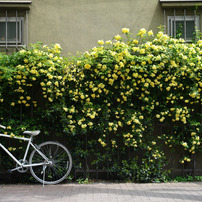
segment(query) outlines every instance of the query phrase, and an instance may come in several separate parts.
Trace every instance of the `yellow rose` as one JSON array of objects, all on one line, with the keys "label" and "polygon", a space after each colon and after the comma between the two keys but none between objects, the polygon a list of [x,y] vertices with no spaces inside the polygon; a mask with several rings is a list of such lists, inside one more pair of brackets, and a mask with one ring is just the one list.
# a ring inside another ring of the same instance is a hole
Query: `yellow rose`
[{"label": "yellow rose", "polygon": [[126,34],[129,33],[129,29],[127,28],[122,28],[122,33]]},{"label": "yellow rose", "polygon": [[100,45],[104,45],[104,41],[102,40],[98,40],[98,44]]},{"label": "yellow rose", "polygon": [[15,136],[12,132],[10,136],[12,138],[14,138]]},{"label": "yellow rose", "polygon": [[121,36],[119,35],[117,35],[116,34],[115,39],[119,41],[121,38]]},{"label": "yellow rose", "polygon": [[153,36],[154,35],[152,30],[151,29],[148,33],[148,36]]},{"label": "yellow rose", "polygon": [[91,65],[89,64],[85,64],[84,68],[86,69],[90,69],[91,67]]},{"label": "yellow rose", "polygon": [[134,44],[138,44],[138,41],[134,39],[133,42]]},{"label": "yellow rose", "polygon": [[55,49],[61,49],[61,48],[60,44],[56,43],[54,46]]},{"label": "yellow rose", "polygon": [[66,113],[68,109],[64,107],[63,109]]},{"label": "yellow rose", "polygon": [[158,114],[157,113],[156,118],[160,118],[160,115]]},{"label": "yellow rose", "polygon": [[140,54],[144,54],[145,53],[145,49],[141,49],[140,52]]},{"label": "yellow rose", "polygon": [[112,44],[112,41],[109,40],[105,42],[107,45]]}]

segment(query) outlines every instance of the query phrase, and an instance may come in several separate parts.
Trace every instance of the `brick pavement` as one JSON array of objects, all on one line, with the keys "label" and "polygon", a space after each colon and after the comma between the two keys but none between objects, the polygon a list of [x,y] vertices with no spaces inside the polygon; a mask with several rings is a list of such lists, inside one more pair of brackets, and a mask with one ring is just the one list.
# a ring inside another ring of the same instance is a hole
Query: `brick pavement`
[{"label": "brick pavement", "polygon": [[56,202],[101,202],[99,201],[108,202],[128,202],[132,201],[139,202],[151,202],[149,201],[158,202],[179,202],[177,201],[189,202],[187,201],[193,202],[202,201],[202,182],[190,182],[188,183],[147,183],[143,184],[135,183],[103,183],[81,184],[76,184],[72,183],[53,185],[47,185],[43,186],[39,184],[35,185],[27,185],[23,184],[7,185],[0,184],[0,202],[15,202],[17,201],[22,202],[45,202],[49,201]]}]

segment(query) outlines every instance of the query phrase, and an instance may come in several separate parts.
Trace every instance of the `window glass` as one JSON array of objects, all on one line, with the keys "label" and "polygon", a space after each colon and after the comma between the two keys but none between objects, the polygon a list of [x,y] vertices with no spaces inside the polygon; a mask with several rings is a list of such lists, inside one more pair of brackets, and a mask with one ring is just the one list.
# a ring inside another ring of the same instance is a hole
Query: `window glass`
[{"label": "window glass", "polygon": [[[194,39],[194,35],[196,31],[197,30],[194,30],[199,28],[199,18],[197,15],[195,19],[194,16],[185,16],[187,17],[181,16],[168,16],[168,34],[173,37],[180,38],[186,38],[187,41],[190,41]],[[184,28],[185,29],[184,23],[186,23],[186,32],[185,32]],[[185,35],[186,33],[186,37]]]},{"label": "window glass", "polygon": [[[194,38],[195,28],[194,21],[186,21],[186,39],[188,40],[192,40]],[[184,21],[176,21],[176,37],[179,38],[185,38],[184,25]],[[174,21],[173,23],[173,31],[174,29]]]},{"label": "window glass", "polygon": [[195,26],[194,21],[187,21],[186,24],[186,38],[189,39],[189,40],[194,38],[195,28]]},{"label": "window glass", "polygon": [[6,23],[4,22],[0,22],[0,41],[5,41],[6,39]]},{"label": "window glass", "polygon": [[[17,43],[21,43],[22,39],[22,20],[18,20],[17,23],[15,18],[10,18],[12,19],[8,19],[7,24],[7,43],[16,43],[17,40]],[[0,24],[0,43],[6,43],[6,25],[5,18],[1,19]],[[17,37],[16,34],[16,27],[17,29]]]}]

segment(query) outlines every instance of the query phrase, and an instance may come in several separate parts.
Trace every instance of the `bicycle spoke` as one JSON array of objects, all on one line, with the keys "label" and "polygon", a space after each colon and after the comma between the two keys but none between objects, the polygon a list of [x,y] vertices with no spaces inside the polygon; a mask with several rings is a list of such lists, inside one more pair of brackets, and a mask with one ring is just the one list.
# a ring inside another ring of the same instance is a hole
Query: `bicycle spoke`
[{"label": "bicycle spoke", "polygon": [[[40,145],[39,144],[40,151],[53,163],[51,164],[46,164],[47,167],[43,170],[43,166],[34,166],[30,168],[30,170],[32,174],[36,179],[42,183],[49,184],[55,184],[60,182],[66,178],[70,171],[72,166],[72,161],[71,156],[69,152],[64,146],[59,143],[55,142],[47,142]],[[30,161],[33,163],[39,163],[44,162],[44,160],[38,152],[33,152],[30,157]],[[43,182],[43,178],[44,176],[44,180]]]}]

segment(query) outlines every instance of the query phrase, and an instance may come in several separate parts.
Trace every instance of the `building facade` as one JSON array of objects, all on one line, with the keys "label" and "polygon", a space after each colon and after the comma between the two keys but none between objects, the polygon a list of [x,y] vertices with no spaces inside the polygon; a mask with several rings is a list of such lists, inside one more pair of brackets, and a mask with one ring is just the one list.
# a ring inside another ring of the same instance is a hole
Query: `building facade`
[{"label": "building facade", "polygon": [[32,43],[40,41],[47,45],[58,43],[63,47],[63,56],[69,52],[74,53],[78,51],[85,51],[90,49],[97,45],[97,41],[101,39],[105,40],[109,40],[121,32],[121,28],[126,27],[130,29],[132,33],[136,34],[139,29],[144,28],[147,30],[151,30],[155,33],[159,30],[158,26],[165,26],[165,33],[175,37],[182,37],[188,42],[192,41],[195,36],[196,32],[201,31],[201,25],[202,21],[201,16],[202,0],[112,0],[26,0],[5,0],[0,2],[0,51],[6,52],[10,52]]}]

